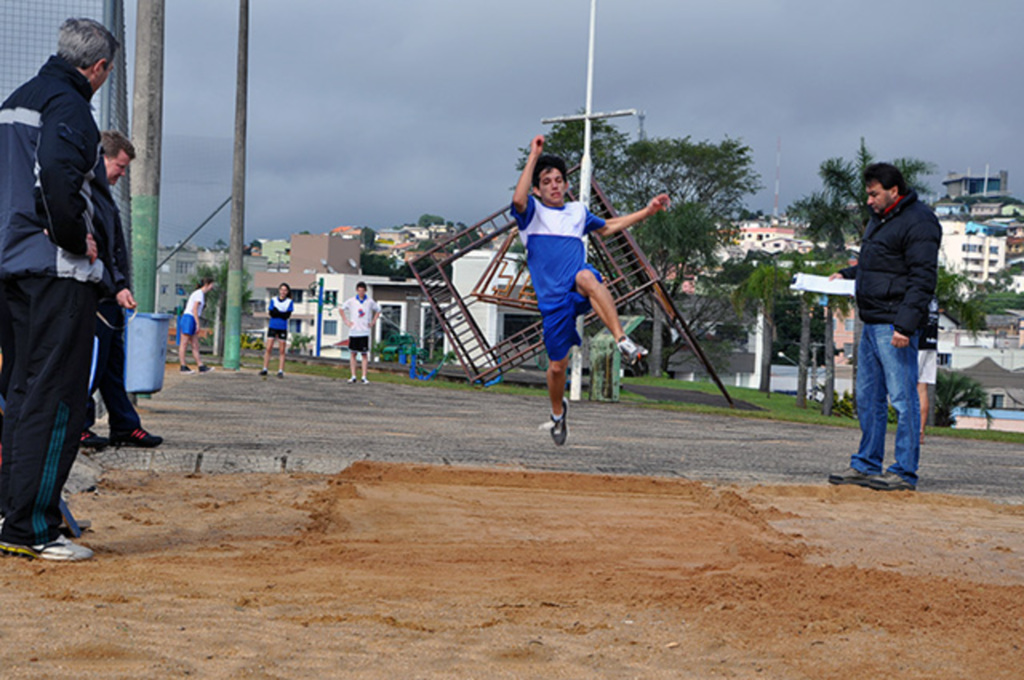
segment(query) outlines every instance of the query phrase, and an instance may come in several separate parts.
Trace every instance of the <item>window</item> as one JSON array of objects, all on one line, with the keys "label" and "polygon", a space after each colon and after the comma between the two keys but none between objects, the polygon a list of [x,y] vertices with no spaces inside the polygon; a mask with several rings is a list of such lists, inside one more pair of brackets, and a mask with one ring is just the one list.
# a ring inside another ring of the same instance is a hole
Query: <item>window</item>
[{"label": "window", "polygon": [[989,253],[992,254],[998,254],[999,250],[998,246],[990,246],[989,249]]},{"label": "window", "polygon": [[850,332],[854,331],[854,319],[846,319],[844,326],[845,331]]},{"label": "window", "polygon": [[379,335],[378,337],[382,339],[393,333],[402,332],[401,320],[402,314],[402,308],[400,305],[388,304],[381,304],[381,318],[379,322]]},{"label": "window", "polygon": [[195,263],[187,261],[178,261],[176,264],[176,273],[181,274],[192,274],[195,270]]},{"label": "window", "polygon": [[1004,404],[1004,395],[998,394],[993,394],[991,400],[991,407],[996,409],[1003,408]]},{"label": "window", "polygon": [[292,298],[293,302],[297,304],[303,302],[304,291],[300,289],[292,288]]},{"label": "window", "polygon": [[335,320],[324,320],[322,326],[322,335],[329,335],[333,336],[338,334],[338,322]]},{"label": "window", "polygon": [[289,331],[296,334],[302,334],[302,321],[295,319],[289,319]]},{"label": "window", "polygon": [[506,339],[519,332],[536,322],[540,317],[535,314],[509,313],[504,313],[502,317],[501,327],[502,331],[501,340]]},{"label": "window", "polygon": [[951,353],[937,353],[937,366],[949,366],[951,363]]},{"label": "window", "polygon": [[336,306],[338,297],[338,291],[332,290],[324,290],[324,303],[327,304]]}]

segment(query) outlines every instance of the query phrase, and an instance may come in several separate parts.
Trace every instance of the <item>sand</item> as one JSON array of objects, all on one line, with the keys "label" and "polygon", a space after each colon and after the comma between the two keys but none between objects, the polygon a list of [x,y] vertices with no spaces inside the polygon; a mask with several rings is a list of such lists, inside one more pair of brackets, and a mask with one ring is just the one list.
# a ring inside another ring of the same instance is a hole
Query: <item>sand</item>
[{"label": "sand", "polygon": [[76,514],[93,522],[81,542],[96,550],[95,560],[70,565],[10,558],[0,561],[0,675],[4,678],[768,678],[1020,678],[1024,673],[1024,508],[950,496],[819,486],[717,486],[684,480],[358,463],[338,475],[185,475],[109,470],[95,491],[71,497]]}]

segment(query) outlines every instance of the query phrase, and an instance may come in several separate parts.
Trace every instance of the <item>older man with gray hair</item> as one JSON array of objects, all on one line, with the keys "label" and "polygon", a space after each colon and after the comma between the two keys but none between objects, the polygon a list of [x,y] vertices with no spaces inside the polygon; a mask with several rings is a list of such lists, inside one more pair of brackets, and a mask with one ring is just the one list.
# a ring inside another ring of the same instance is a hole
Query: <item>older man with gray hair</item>
[{"label": "older man with gray hair", "polygon": [[0,158],[4,158],[4,171],[0,175],[0,278],[10,322],[3,338],[3,358],[13,363],[6,398],[0,471],[0,554],[74,562],[92,557],[92,551],[65,538],[60,532],[60,494],[77,453],[88,390],[97,297],[101,292],[114,294],[114,268],[109,260],[113,227],[96,218],[96,192],[109,191],[100,151],[100,134],[91,112],[90,99],[109,76],[119,43],[104,26],[90,19],[69,19],[60,26],[57,50],[34,77],[14,91],[0,107]]}]

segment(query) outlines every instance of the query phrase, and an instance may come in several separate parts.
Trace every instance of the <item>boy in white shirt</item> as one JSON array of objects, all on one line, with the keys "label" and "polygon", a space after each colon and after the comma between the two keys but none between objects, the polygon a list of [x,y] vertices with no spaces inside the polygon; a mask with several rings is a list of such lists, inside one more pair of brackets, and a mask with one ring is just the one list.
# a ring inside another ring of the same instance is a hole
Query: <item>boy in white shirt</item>
[{"label": "boy in white shirt", "polygon": [[586,262],[586,235],[594,231],[603,236],[617,233],[670,206],[669,195],[661,194],[652,199],[645,208],[630,214],[605,220],[593,215],[579,202],[565,202],[567,187],[565,161],[555,156],[542,154],[545,137],[539,135],[532,140],[527,161],[516,186],[512,202],[512,213],[518,223],[520,236],[527,251],[527,262],[542,318],[545,347],[549,357],[547,383],[552,409],[551,435],[556,445],[563,445],[567,436],[566,418],[568,403],[564,396],[569,350],[581,342],[575,327],[575,318],[593,308],[612,334],[625,357],[632,362],[649,353],[625,335],[612,297],[598,271]]},{"label": "boy in white shirt", "polygon": [[380,317],[381,309],[377,302],[367,295],[367,285],[363,282],[358,282],[356,288],[356,295],[345,301],[341,307],[342,319],[349,329],[350,372],[351,376],[348,382],[355,383],[357,366],[356,359],[356,354],[362,354],[362,384],[368,384],[367,371],[371,329]]}]

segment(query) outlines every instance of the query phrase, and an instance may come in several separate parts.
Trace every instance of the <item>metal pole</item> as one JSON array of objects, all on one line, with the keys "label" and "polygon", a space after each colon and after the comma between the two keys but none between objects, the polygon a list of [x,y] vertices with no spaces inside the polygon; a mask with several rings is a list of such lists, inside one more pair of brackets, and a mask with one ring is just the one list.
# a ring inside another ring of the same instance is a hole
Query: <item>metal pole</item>
[{"label": "metal pole", "polygon": [[226,302],[226,333],[223,366],[228,369],[238,369],[240,365],[241,334],[241,309],[243,281],[245,180],[247,107],[247,93],[249,6],[248,0],[239,0],[239,23],[237,68],[235,128],[232,199],[228,279]]},{"label": "metal pole", "polygon": [[315,356],[319,358],[321,354],[322,338],[322,322],[324,302],[324,278],[320,277],[318,285],[318,295],[316,321],[315,350]]},{"label": "metal pole", "polygon": [[164,29],[164,0],[153,0],[139,3],[137,16],[135,74],[133,105],[132,140],[138,154],[132,168],[131,234],[133,289],[138,305],[138,311],[151,313],[155,311],[156,284],[155,267],[157,256],[162,126]]},{"label": "metal pole", "polygon": [[[592,164],[591,153],[593,74],[596,15],[596,0],[591,0],[585,112],[584,125],[584,147],[581,161],[580,186],[579,195],[584,207],[589,210],[591,190]],[[582,316],[576,319],[576,328],[581,340],[581,345],[574,350],[570,369],[570,400],[580,401],[582,393],[582,351],[584,339],[584,326]],[[586,240],[584,246],[584,256],[586,259]]]}]

